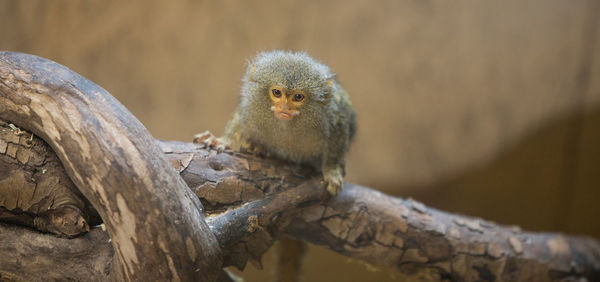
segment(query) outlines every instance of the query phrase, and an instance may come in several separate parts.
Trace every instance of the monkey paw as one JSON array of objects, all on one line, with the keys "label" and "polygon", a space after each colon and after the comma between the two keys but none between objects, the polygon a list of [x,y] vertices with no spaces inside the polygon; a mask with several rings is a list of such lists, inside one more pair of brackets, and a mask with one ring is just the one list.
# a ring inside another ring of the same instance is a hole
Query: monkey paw
[{"label": "monkey paw", "polygon": [[218,138],[214,136],[211,132],[207,130],[194,136],[193,143],[201,144],[202,145],[206,148],[213,148],[217,150],[218,152],[222,152],[226,150],[226,149],[230,149],[230,147],[226,139],[224,138]]},{"label": "monkey paw", "polygon": [[326,171],[324,171],[324,179],[327,183],[327,191],[333,196],[337,195],[342,189],[343,187],[343,179],[342,170],[341,168],[338,168],[334,169],[330,169]]}]

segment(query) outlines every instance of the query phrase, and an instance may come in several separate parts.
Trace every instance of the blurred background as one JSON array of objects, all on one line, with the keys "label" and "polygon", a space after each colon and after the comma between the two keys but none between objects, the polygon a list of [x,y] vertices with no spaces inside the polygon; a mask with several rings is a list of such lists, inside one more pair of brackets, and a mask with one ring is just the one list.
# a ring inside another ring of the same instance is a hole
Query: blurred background
[{"label": "blurred background", "polygon": [[[32,1],[0,0],[0,49],[30,53],[59,62],[105,88],[137,116],[156,138],[191,141],[193,134],[206,130],[221,135],[230,113],[236,105],[246,61],[259,51],[272,49],[303,50],[332,67],[350,94],[358,114],[358,134],[347,161],[348,171],[347,180],[402,197],[411,197],[438,209],[481,217],[504,224],[514,224],[533,231],[556,231],[600,237],[600,1],[591,0],[434,1],[357,0],[321,1],[160,1],[156,0],[118,1]],[[373,269],[319,247],[310,246],[305,263],[305,281],[374,281],[401,280],[393,272]],[[274,260],[272,252],[263,259],[264,270],[258,270],[249,265],[241,275],[249,281],[267,280]]]}]

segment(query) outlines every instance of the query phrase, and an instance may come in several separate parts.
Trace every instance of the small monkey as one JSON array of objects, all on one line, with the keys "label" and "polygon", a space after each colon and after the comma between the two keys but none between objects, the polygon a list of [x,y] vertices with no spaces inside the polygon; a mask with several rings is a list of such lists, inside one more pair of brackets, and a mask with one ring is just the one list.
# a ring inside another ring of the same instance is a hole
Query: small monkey
[{"label": "small monkey", "polygon": [[[356,127],[355,113],[347,92],[342,88],[329,68],[303,52],[272,51],[260,53],[250,62],[243,80],[240,102],[228,123],[223,137],[215,138],[209,131],[196,135],[194,141],[215,148],[221,151],[228,147],[272,156],[296,163],[310,165],[322,172],[329,193],[336,196],[342,188],[345,165],[345,155],[354,136]],[[297,281],[301,264],[300,260],[305,248],[304,243],[291,240],[281,240],[278,252],[278,264],[275,279],[279,281]]]},{"label": "small monkey", "polygon": [[355,134],[355,113],[348,95],[336,80],[335,75],[328,67],[302,52],[271,51],[260,53],[248,64],[241,91],[241,100],[228,123],[223,137],[215,139],[208,133],[203,133],[196,136],[196,142],[201,142],[221,150],[228,147],[262,153],[296,163],[310,165],[321,171],[330,194],[335,195],[342,189],[345,163],[344,157]]}]

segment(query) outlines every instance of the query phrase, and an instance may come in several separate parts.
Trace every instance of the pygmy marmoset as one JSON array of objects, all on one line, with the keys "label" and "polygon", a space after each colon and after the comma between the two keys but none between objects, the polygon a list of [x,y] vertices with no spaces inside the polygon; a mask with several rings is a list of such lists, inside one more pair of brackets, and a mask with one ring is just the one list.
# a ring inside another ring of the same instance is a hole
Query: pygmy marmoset
[{"label": "pygmy marmoset", "polygon": [[345,162],[344,158],[355,133],[355,113],[348,95],[336,80],[335,75],[328,67],[302,52],[271,51],[260,53],[249,63],[243,82],[241,93],[241,100],[228,123],[223,138],[212,138],[204,133],[197,136],[196,140],[221,150],[226,148],[252,150],[268,154],[277,158],[301,164],[307,164],[321,170],[329,192],[334,196],[342,189]]}]

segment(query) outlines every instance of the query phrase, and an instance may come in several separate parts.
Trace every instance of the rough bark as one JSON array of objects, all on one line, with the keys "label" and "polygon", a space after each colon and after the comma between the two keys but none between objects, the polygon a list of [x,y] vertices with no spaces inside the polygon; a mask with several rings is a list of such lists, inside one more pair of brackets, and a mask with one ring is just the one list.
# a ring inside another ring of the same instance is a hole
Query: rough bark
[{"label": "rough bark", "polygon": [[[506,281],[600,280],[600,243],[594,239],[547,233],[531,233],[479,219],[440,212],[415,201],[395,198],[359,185],[347,184],[341,194],[333,198],[325,191],[319,175],[307,168],[286,164],[279,161],[231,152],[220,153],[202,149],[192,143],[154,141],[131,115],[103,90],[60,66],[35,57],[0,52],[0,119],[5,119],[0,128],[0,217],[59,235],[71,236],[87,230],[92,211],[84,198],[88,199],[106,225],[106,230],[92,226],[91,231],[71,239],[64,238],[30,229],[0,223],[0,278],[35,280],[103,280],[127,278],[131,280],[161,280],[168,278],[207,280],[226,279],[219,267],[231,265],[243,268],[248,260],[259,267],[262,254],[279,238],[293,238],[325,246],[340,253],[372,264],[393,267],[403,273],[433,280]],[[49,145],[23,129],[29,130],[47,141]],[[206,209],[192,196],[187,195],[192,190]],[[56,163],[55,152],[64,167]]]},{"label": "rough bark", "polygon": [[196,148],[193,144],[177,142],[161,142],[163,150],[181,172],[182,176],[204,203],[208,214],[207,221],[216,235],[224,252],[225,264],[243,268],[247,259],[260,267],[260,255],[278,238],[292,238],[324,246],[344,255],[365,261],[371,264],[396,268],[399,272],[416,277],[426,277],[432,280],[482,281],[566,281],[586,278],[591,281],[600,280],[600,242],[586,237],[568,236],[556,233],[537,233],[525,232],[514,226],[502,226],[482,219],[447,213],[428,207],[419,202],[392,197],[366,187],[346,183],[341,193],[330,199],[318,175],[302,167],[285,165],[279,162],[246,155],[217,153]]},{"label": "rough bark", "polygon": [[101,217],[110,236],[115,253],[111,278],[119,280],[215,280],[220,268],[220,250],[204,219],[200,202],[190,191],[180,177],[168,163],[152,137],[138,120],[105,90],[61,65],[35,56],[8,52],[0,52],[0,117],[6,121],[28,130],[39,136],[49,144],[60,160],[68,176]]},{"label": "rough bark", "polygon": [[41,233],[31,229],[0,223],[0,259],[0,281],[107,281],[116,280],[111,274],[111,270],[114,252],[110,244],[108,233],[104,232],[99,228],[94,229],[82,236],[70,239],[62,238],[49,234]]},{"label": "rough bark", "polygon": [[44,231],[67,237],[75,236],[89,230],[89,224],[98,224],[100,220],[95,212],[67,176],[60,162],[52,150],[48,150],[46,143],[38,138],[34,138],[33,134],[22,130],[11,124],[6,123],[0,120],[0,156],[3,160],[0,164],[0,221],[23,224]]}]

